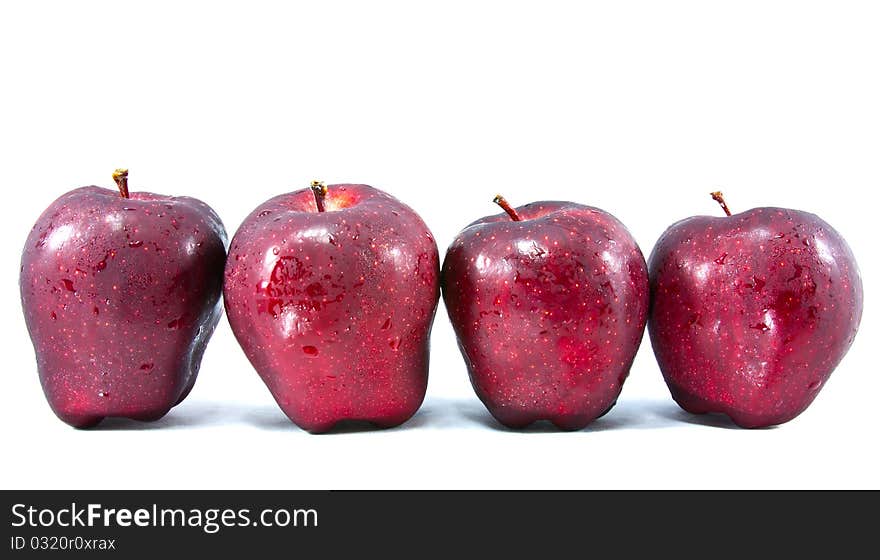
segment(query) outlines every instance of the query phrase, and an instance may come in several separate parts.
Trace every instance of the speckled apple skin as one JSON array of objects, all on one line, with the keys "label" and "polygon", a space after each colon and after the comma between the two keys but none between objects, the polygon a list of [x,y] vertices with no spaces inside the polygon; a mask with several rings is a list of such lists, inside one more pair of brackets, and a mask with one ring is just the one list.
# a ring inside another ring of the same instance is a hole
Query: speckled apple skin
[{"label": "speckled apple skin", "polygon": [[306,189],[274,197],[250,213],[232,239],[226,273],[224,293],[228,319],[239,343],[285,414],[297,425],[313,433],[327,432],[342,420],[363,420],[382,428],[399,425],[411,417],[421,405],[427,388],[430,332],[439,298],[439,258],[436,243],[427,226],[412,209],[384,192],[363,184],[328,185],[324,212],[318,213],[312,190]]},{"label": "speckled apple skin", "polygon": [[158,419],[187,396],[196,379],[203,353],[223,310],[220,304],[226,235],[219,217],[205,203],[189,197],[171,197],[138,191],[126,200],[116,191],[93,186],[76,189],[56,199],[38,219],[25,242],[20,271],[20,292],[25,319],[35,350],[40,380],[50,406],[60,419],[75,427],[93,426],[106,417],[125,417],[144,421]]},{"label": "speckled apple skin", "polygon": [[464,228],[449,247],[443,265],[443,297],[476,394],[498,421],[511,428],[522,428],[538,420],[548,420],[561,429],[581,429],[614,406],[643,336],[648,309],[648,278],[645,260],[633,237],[615,217],[599,209],[568,202],[536,202],[515,209],[523,220],[515,223],[506,213],[485,217]]},{"label": "speckled apple skin", "polygon": [[742,427],[764,427],[784,423],[796,417],[813,401],[854,340],[862,314],[863,288],[854,256],[844,239],[830,226],[814,214],[781,208],[758,208],[729,217],[693,217],[674,224],[660,238],[650,258],[652,302],[649,330],[655,355],[674,399],[686,410],[695,413],[722,412]]}]

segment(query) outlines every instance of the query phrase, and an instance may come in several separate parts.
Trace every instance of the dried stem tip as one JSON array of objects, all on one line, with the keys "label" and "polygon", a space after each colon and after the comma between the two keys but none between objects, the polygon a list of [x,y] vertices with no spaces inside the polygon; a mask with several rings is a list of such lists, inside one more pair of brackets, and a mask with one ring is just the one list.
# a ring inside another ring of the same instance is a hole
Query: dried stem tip
[{"label": "dried stem tip", "polygon": [[494,197],[493,202],[501,207],[510,217],[514,221],[521,221],[521,219],[514,208],[510,205],[502,195],[499,194]]},{"label": "dried stem tip", "polygon": [[321,181],[313,180],[310,186],[315,198],[315,200],[318,212],[324,212],[325,210],[324,201],[328,191],[327,186]]},{"label": "dried stem tip", "polygon": [[712,198],[719,204],[727,216],[731,216],[731,212],[728,207],[724,199],[723,195],[719,190],[714,192],[710,193]]},{"label": "dried stem tip", "polygon": [[112,175],[113,179],[117,186],[122,197],[127,199],[129,198],[128,181],[128,169],[119,168],[114,171]]}]

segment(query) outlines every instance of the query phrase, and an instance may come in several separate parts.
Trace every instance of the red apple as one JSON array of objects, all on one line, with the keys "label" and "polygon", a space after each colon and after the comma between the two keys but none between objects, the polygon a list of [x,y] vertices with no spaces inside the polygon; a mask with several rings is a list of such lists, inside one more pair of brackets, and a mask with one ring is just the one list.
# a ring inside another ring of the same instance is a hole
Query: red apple
[{"label": "red apple", "polygon": [[274,197],[250,213],[234,236],[226,269],[224,293],[228,317],[238,342],[284,412],[297,425],[312,432],[325,432],[342,420],[364,420],[383,428],[399,425],[412,416],[422,403],[427,385],[430,332],[439,297],[439,260],[436,242],[425,224],[413,210],[388,194],[369,186],[352,184],[328,185],[316,183],[310,188]]},{"label": "red apple", "polygon": [[89,427],[111,416],[155,421],[184,399],[194,384],[203,353],[222,311],[220,303],[226,236],[221,220],[205,203],[192,198],[166,196],[143,192],[129,193],[125,169],[114,173],[120,192],[92,186],[75,189],[55,200],[38,219],[24,246],[19,283],[24,315],[34,345],[41,382],[49,404],[59,418],[76,427]]},{"label": "red apple", "polygon": [[862,285],[856,262],[845,240],[831,226],[813,214],[782,208],[757,208],[731,216],[720,193],[713,193],[728,217],[692,217],[673,224],[660,238],[650,259],[652,303],[649,330],[655,355],[674,399],[689,413],[724,413],[742,427],[763,427],[784,423],[801,414],[815,398],[854,340],[862,312]]},{"label": "red apple", "polygon": [[443,266],[443,297],[477,395],[495,418],[508,427],[520,428],[539,420],[548,420],[561,429],[580,429],[609,410],[617,399],[642,339],[648,308],[648,277],[644,257],[632,236],[615,217],[599,209],[568,202],[536,202],[513,210],[500,195],[496,200],[507,212],[483,218],[466,227],[450,245]]}]

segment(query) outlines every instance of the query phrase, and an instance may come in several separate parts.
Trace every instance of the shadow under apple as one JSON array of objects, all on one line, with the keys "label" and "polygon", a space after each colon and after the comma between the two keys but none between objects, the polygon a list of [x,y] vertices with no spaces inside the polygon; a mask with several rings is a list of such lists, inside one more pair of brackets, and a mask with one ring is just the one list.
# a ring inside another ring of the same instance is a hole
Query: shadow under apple
[{"label": "shadow under apple", "polygon": [[[683,410],[672,401],[639,399],[629,400],[621,399],[608,413],[594,421],[584,428],[573,432],[600,432],[612,430],[641,429],[660,429],[698,425],[729,429],[741,429],[724,415],[694,415]],[[514,433],[567,433],[548,421],[539,421],[521,429],[509,428],[497,421],[477,399],[456,402],[455,406],[461,416],[472,423],[498,431]]]},{"label": "shadow under apple", "polygon": [[217,420],[223,418],[225,411],[223,406],[199,402],[182,405],[174,408],[161,418],[153,421],[143,421],[120,417],[108,417],[95,426],[86,429],[83,431],[142,431],[147,430],[193,428],[212,425]]},{"label": "shadow under apple", "polygon": [[[380,432],[393,432],[422,427],[430,423],[429,419],[433,414],[433,407],[429,405],[423,405],[415,415],[401,425],[385,428],[364,420],[343,420],[339,422],[329,431],[316,435],[333,435]],[[271,431],[293,431],[307,433],[296,425],[278,408],[273,406],[266,406],[245,412],[242,416],[242,420],[259,428]]]}]

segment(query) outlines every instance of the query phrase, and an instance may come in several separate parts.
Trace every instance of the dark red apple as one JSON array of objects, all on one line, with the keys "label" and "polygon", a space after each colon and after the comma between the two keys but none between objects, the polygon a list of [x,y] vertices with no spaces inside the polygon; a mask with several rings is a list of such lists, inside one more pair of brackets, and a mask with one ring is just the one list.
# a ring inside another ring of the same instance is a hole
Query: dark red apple
[{"label": "dark red apple", "polygon": [[416,412],[423,400],[427,385],[430,332],[439,298],[439,261],[436,243],[426,225],[412,209],[384,192],[366,185],[349,184],[331,185],[316,183],[310,188],[274,197],[249,214],[233,238],[226,270],[224,293],[228,318],[239,343],[284,412],[297,425],[312,432],[325,432],[342,420],[362,420],[383,428],[402,424]]},{"label": "dark red apple", "polygon": [[764,427],[788,422],[806,409],[819,392],[854,340],[862,312],[862,285],[856,262],[845,240],[830,226],[814,214],[782,208],[757,208],[731,216],[720,193],[713,193],[728,217],[692,217],[673,224],[660,238],[650,258],[652,305],[649,330],[654,352],[673,397],[683,409],[695,413],[724,413],[742,427]]},{"label": "dark red apple", "polygon": [[477,395],[495,418],[508,427],[520,428],[539,420],[548,420],[561,429],[580,429],[609,410],[617,400],[643,335],[648,308],[648,277],[644,257],[632,236],[615,217],[599,209],[568,202],[536,202],[513,210],[500,195],[496,200],[507,212],[483,218],[466,227],[451,244],[444,260],[442,280],[444,300]]},{"label": "dark red apple", "polygon": [[140,420],[156,420],[185,398],[195,382],[203,353],[223,309],[220,305],[226,236],[222,223],[210,207],[197,199],[128,191],[126,170],[114,172],[119,191],[92,186],[75,189],[55,200],[39,218],[26,241],[21,264],[20,285],[24,316],[34,345],[41,382],[49,404],[59,418],[75,427],[89,427],[108,417],[125,417]]}]

